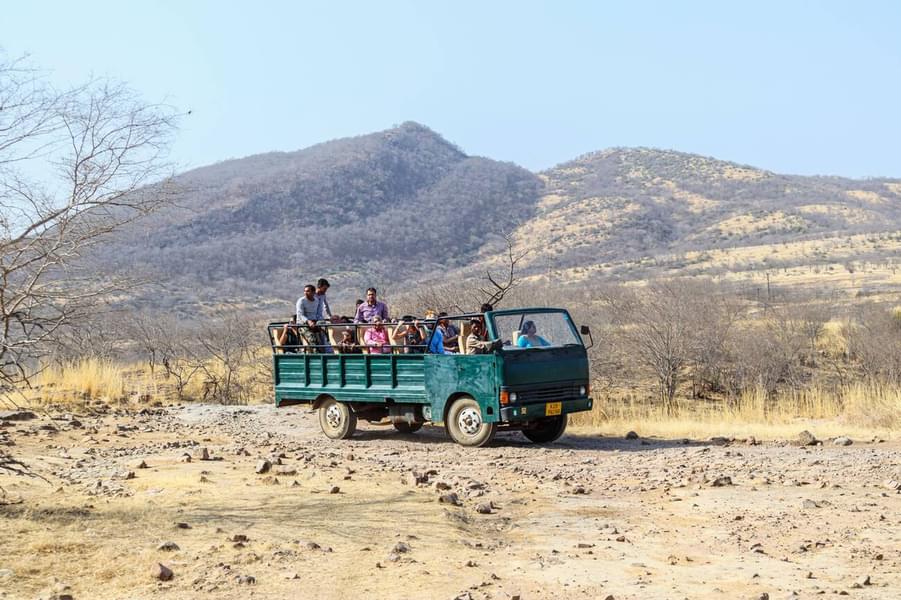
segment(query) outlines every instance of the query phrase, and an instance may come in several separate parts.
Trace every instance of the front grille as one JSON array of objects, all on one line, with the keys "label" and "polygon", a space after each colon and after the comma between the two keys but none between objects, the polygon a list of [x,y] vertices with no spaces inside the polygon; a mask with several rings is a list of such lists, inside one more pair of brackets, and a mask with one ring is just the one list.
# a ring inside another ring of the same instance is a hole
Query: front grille
[{"label": "front grille", "polygon": [[517,398],[517,403],[526,403],[547,402],[577,398],[579,397],[579,385],[566,385],[540,389],[516,390]]}]

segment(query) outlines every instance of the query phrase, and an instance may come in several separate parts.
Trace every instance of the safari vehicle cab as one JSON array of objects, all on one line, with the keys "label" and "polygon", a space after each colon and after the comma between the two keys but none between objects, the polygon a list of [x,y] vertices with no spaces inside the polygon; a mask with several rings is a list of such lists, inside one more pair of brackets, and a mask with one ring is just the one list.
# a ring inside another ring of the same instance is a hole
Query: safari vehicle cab
[{"label": "safari vehicle cab", "polygon": [[[284,323],[270,323],[269,329],[273,347],[274,388],[276,407],[307,403],[317,410],[322,431],[333,440],[352,436],[359,418],[373,423],[389,421],[401,432],[415,432],[426,423],[443,423],[451,439],[464,446],[482,446],[490,442],[498,430],[521,430],[530,441],[548,444],[564,433],[568,414],[591,409],[587,350],[567,310],[554,308],[521,308],[447,317],[452,322],[460,322],[460,354],[411,353],[402,346],[393,346],[383,353],[338,353],[322,346],[278,346],[278,334]],[[503,340],[503,346],[489,354],[464,354],[470,318],[484,318],[489,338]],[[322,325],[334,343],[334,334],[341,328],[353,328],[357,340],[363,339],[362,332],[369,324]],[[423,321],[428,327],[426,342],[434,335],[435,321]],[[584,325],[580,332],[590,338],[590,331]]]}]

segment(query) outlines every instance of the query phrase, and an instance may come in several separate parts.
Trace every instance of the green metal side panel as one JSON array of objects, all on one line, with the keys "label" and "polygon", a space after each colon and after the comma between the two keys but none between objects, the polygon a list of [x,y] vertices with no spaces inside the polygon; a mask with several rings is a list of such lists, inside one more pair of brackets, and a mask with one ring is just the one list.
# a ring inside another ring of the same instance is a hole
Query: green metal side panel
[{"label": "green metal side panel", "polygon": [[425,355],[425,372],[426,386],[431,403],[432,421],[443,421],[446,402],[456,394],[465,394],[471,396],[480,404],[484,421],[495,422],[499,420],[499,387],[497,379],[498,368],[496,355]]},{"label": "green metal side panel", "polygon": [[329,354],[275,354],[273,368],[276,406],[285,401],[313,401],[325,393],[341,401],[384,402],[389,399],[399,403],[428,403],[424,373],[424,355],[351,355]]}]

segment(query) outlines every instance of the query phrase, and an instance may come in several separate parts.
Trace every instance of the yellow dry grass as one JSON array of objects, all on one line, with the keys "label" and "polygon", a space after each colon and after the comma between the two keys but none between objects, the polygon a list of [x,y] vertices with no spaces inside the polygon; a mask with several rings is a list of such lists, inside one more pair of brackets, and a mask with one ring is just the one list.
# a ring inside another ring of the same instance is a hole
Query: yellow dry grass
[{"label": "yellow dry grass", "polygon": [[[174,379],[158,368],[152,373],[144,364],[125,364],[109,360],[86,358],[48,367],[41,371],[33,388],[25,393],[26,404],[33,407],[58,406],[83,406],[91,402],[100,401],[110,404],[159,402],[166,403],[182,400],[193,401],[202,400],[209,391],[211,377],[221,380],[225,377],[225,367],[214,361],[207,362],[206,369],[209,374],[198,370],[188,381],[179,399]],[[236,377],[244,391],[242,399],[251,402],[267,402],[271,400],[271,375],[256,362],[250,362],[237,371]],[[258,359],[268,358],[270,350],[263,348]]]},{"label": "yellow dry grass", "polygon": [[592,411],[574,415],[571,420],[575,432],[590,431],[620,435],[631,429],[644,436],[671,438],[706,438],[714,436],[739,437],[753,436],[759,439],[782,439],[794,437],[802,430],[809,429],[820,437],[833,437],[841,435],[870,439],[875,434],[895,438],[901,431],[901,387],[885,384],[854,384],[838,392],[818,388],[786,391],[774,399],[768,399],[762,390],[750,390],[734,401],[703,401],[680,399],[668,410],[663,405],[634,397],[621,399],[600,398]]}]

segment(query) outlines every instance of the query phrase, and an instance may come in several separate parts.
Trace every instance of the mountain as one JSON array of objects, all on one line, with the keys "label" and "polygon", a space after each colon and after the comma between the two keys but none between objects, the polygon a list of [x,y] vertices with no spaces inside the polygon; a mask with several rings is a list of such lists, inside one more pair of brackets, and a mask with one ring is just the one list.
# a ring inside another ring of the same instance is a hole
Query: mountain
[{"label": "mountain", "polygon": [[431,276],[469,263],[491,236],[502,230],[512,230],[533,217],[543,185],[539,177],[516,165],[468,155],[421,124],[406,123],[387,131],[328,142],[295,152],[266,154],[228,161],[185,173],[174,181],[179,193],[175,208],[158,213],[122,234],[117,242],[105,247],[99,262],[112,269],[144,273],[163,287],[141,298],[166,308],[234,299],[281,302],[300,293],[303,284],[323,275],[340,282],[344,288]]},{"label": "mountain", "polygon": [[645,148],[615,148],[588,154],[538,174],[546,184],[534,218],[520,226],[515,233],[519,249],[533,249],[523,265],[534,274],[552,272],[569,281],[639,280],[662,276],[702,274],[737,280],[758,278],[766,271],[791,271],[797,282],[825,278],[830,269],[844,271],[867,265],[881,271],[875,279],[901,283],[894,279],[901,255],[901,180],[781,175],[752,167],[691,154]]},{"label": "mountain", "polygon": [[126,231],[97,257],[103,269],[145,273],[160,285],[131,300],[137,304],[189,312],[230,300],[284,311],[306,283],[324,275],[337,284],[334,291],[347,302],[371,285],[475,278],[498,260],[498,233],[511,233],[518,250],[529,252],[519,266],[526,279],[589,283],[701,274],[739,282],[755,281],[770,272],[799,285],[852,277],[856,288],[899,289],[898,267],[901,254],[901,180],[782,175],[747,166],[686,153],[645,148],[617,148],[591,153],[536,174],[512,164],[468,155],[425,126],[409,122],[386,131],[327,142],[294,152],[269,153],[219,163],[179,175],[177,204]]}]

